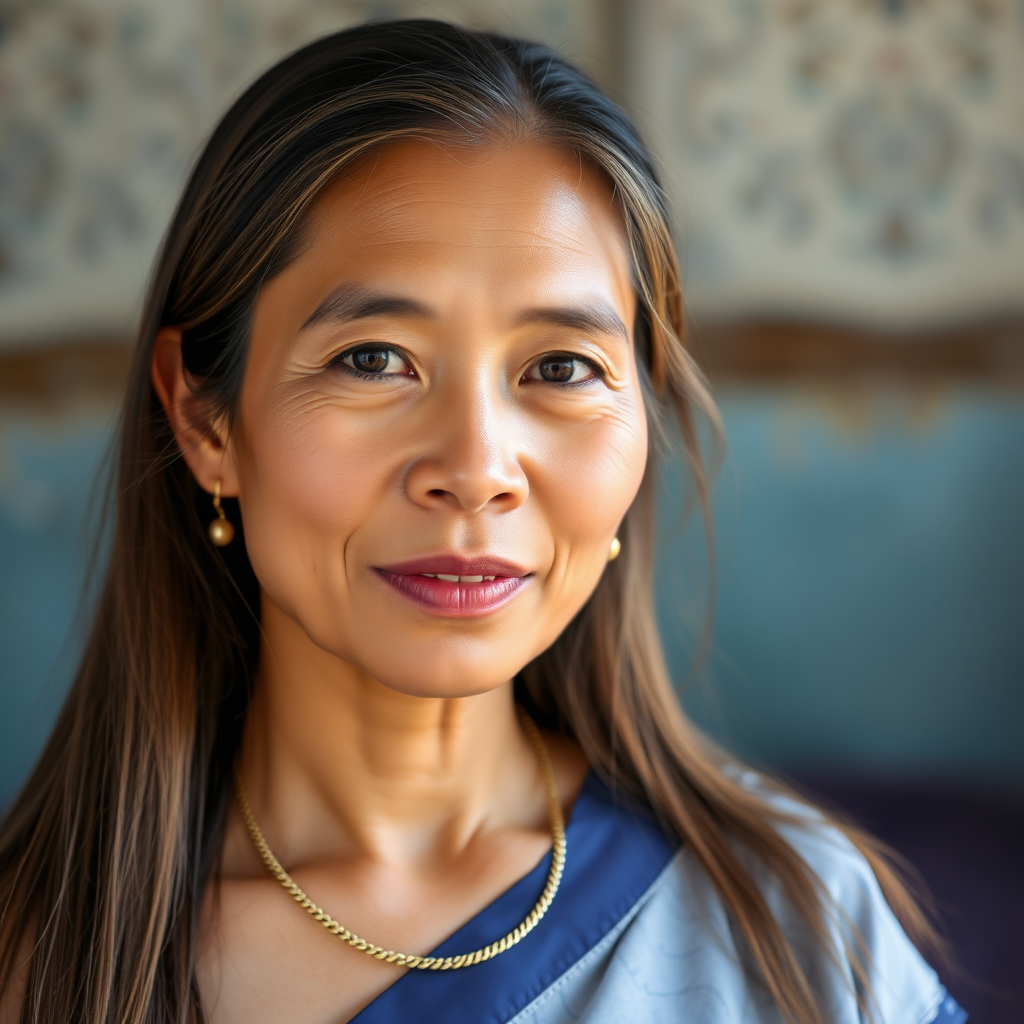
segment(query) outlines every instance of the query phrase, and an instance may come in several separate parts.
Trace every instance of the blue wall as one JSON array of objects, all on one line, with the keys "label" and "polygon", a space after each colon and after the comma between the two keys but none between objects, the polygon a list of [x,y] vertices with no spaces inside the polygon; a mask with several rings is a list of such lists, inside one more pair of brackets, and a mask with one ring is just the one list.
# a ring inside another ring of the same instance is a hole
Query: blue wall
[{"label": "blue wall", "polygon": [[74,671],[82,629],[77,627],[86,570],[91,547],[88,527],[95,480],[110,438],[114,409],[90,406],[52,418],[16,409],[0,409],[0,809],[8,804],[43,743]]},{"label": "blue wall", "polygon": [[[796,390],[729,391],[720,395],[730,448],[715,489],[718,597],[713,638],[704,676],[686,691],[689,709],[709,730],[742,751],[780,767],[965,778],[1024,786],[1024,397],[964,391],[931,398],[881,392],[839,400]],[[42,743],[70,677],[77,649],[73,626],[88,549],[84,523],[92,479],[108,441],[113,409],[88,408],[53,421],[34,413],[0,410],[0,807],[9,802]],[[659,585],[668,652],[676,674],[683,679],[699,641],[700,599],[708,580],[694,526],[682,532],[665,531]],[[666,522],[678,519],[679,487],[669,484],[664,504]]]},{"label": "blue wall", "polygon": [[[730,450],[715,493],[718,598],[712,649],[707,662],[710,685],[690,685],[687,706],[708,729],[739,749],[786,768],[955,777],[1024,786],[1024,399],[963,390],[929,398],[884,393],[826,401],[800,392],[745,392],[720,395]],[[692,532],[666,540],[667,557],[660,585],[668,652],[678,677],[684,676],[694,644],[671,622],[671,579],[693,546]]]}]

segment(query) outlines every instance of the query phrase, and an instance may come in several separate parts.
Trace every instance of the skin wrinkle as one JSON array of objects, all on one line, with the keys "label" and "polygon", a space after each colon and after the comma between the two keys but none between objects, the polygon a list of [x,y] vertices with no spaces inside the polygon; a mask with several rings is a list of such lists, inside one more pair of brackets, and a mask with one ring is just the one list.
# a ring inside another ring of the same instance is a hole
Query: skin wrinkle
[{"label": "skin wrinkle", "polygon": [[[239,498],[248,555],[261,586],[263,645],[240,760],[255,813],[275,853],[311,896],[352,929],[391,948],[425,952],[534,867],[551,844],[537,761],[515,719],[511,678],[557,638],[591,593],[605,568],[610,541],[640,487],[647,456],[647,425],[631,335],[636,306],[624,229],[607,182],[576,159],[534,142],[450,153],[433,144],[410,142],[387,147],[323,193],[308,222],[303,250],[258,296],[237,416],[230,436],[214,434],[181,449],[202,486]],[[219,991],[213,1021],[344,1021],[402,972],[344,948],[301,914],[262,868],[237,817],[228,824],[219,897],[205,909],[199,975],[202,991]],[[512,559],[529,573],[513,600],[482,618],[442,618],[424,610],[384,582],[374,568],[446,551]],[[412,371],[377,380],[355,376],[336,360],[363,344],[396,346]],[[588,768],[580,750],[566,737],[547,737],[567,812]],[[597,368],[581,386],[562,387],[530,376],[541,356],[569,352]],[[181,337],[167,329],[154,355],[154,379],[174,421]]]}]

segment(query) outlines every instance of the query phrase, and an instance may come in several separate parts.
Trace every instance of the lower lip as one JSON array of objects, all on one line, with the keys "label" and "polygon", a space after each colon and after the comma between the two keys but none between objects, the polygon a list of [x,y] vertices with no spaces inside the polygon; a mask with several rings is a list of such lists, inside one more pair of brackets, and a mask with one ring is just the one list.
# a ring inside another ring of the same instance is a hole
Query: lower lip
[{"label": "lower lip", "polygon": [[420,575],[400,574],[378,569],[378,573],[382,579],[411,600],[433,613],[448,617],[472,618],[488,615],[510,601],[520,590],[527,580],[522,577],[498,577],[493,580],[471,583],[453,582]]}]

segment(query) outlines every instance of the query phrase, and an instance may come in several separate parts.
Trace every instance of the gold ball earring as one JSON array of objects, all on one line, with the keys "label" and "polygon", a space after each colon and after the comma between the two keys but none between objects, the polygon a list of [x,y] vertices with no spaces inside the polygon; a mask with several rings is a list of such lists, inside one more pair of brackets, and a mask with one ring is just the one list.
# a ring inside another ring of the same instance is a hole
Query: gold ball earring
[{"label": "gold ball earring", "polygon": [[618,537],[614,537],[610,546],[608,557],[609,562],[614,561],[619,555],[621,551],[621,543]]},{"label": "gold ball earring", "polygon": [[218,547],[223,547],[231,543],[234,537],[234,528],[232,524],[226,517],[220,502],[221,481],[219,477],[215,484],[213,500],[213,504],[217,512],[217,517],[209,524],[208,533],[211,542]]}]

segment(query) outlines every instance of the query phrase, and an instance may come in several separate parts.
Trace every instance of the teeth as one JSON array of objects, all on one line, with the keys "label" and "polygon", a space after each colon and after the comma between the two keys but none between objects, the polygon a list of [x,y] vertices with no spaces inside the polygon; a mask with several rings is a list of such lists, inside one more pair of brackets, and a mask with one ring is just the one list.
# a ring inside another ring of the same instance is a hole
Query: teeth
[{"label": "teeth", "polygon": [[450,582],[475,583],[479,583],[485,581],[493,581],[496,577],[493,575],[462,575],[422,573],[418,575],[429,578],[435,578]]}]

